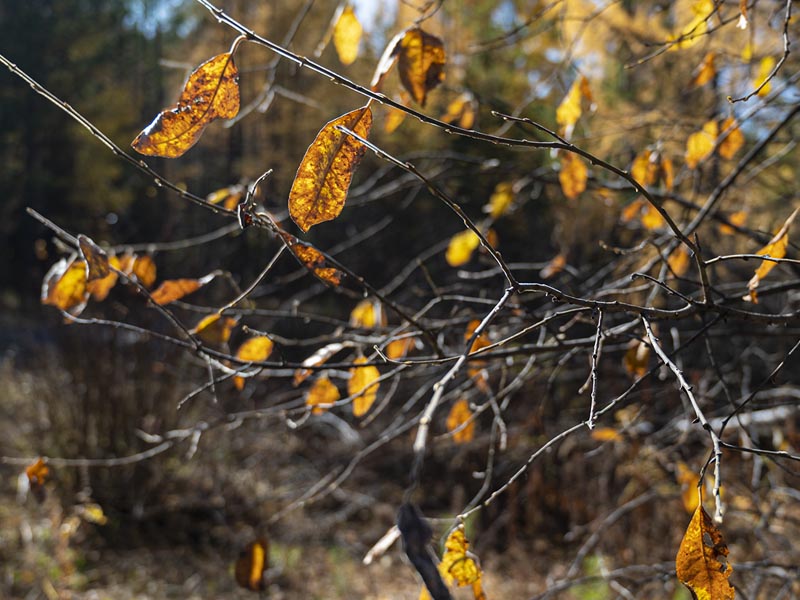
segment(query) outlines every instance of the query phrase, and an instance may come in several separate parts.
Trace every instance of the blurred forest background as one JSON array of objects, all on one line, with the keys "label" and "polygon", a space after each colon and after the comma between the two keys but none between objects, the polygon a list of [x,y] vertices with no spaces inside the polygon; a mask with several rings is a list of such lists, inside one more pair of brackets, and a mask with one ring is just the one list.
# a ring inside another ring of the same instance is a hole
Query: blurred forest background
[{"label": "blurred forest background", "polygon": [[[0,71],[0,237],[6,255],[0,277],[0,587],[3,598],[255,598],[235,585],[232,564],[254,536],[267,535],[273,567],[269,598],[418,598],[420,584],[397,548],[367,567],[359,561],[394,522],[413,460],[411,433],[398,434],[359,461],[351,476],[324,497],[269,520],[380,438],[367,426],[333,415],[296,422],[282,413],[249,414],[303,394],[280,376],[249,382],[241,393],[227,383],[175,407],[208,379],[205,364],[174,346],[121,328],[66,323],[57,310],[39,304],[42,278],[65,249],[25,208],[32,208],[66,230],[120,250],[154,251],[159,280],[226,272],[180,308],[191,325],[258,277],[276,244],[260,230],[242,230],[230,218],[198,208],[133,168],[4,67]],[[366,86],[387,42],[426,11],[434,14],[422,25],[443,39],[448,57],[445,79],[419,110],[440,119],[465,92],[475,110],[473,129],[518,138],[547,139],[530,124],[504,121],[495,112],[557,127],[556,110],[578,76],[586,76],[593,91],[570,141],[625,171],[646,148],[675,162],[675,187],[658,183],[659,199],[677,222],[687,222],[751,148],[786,118],[699,231],[706,257],[758,251],[798,205],[796,123],[785,117],[799,105],[797,53],[790,54],[765,93],[733,105],[726,98],[749,94],[783,55],[785,37],[797,33],[796,18],[783,22],[789,1],[750,1],[749,28],[736,28],[739,2],[720,3],[708,34],[667,51],[665,43],[695,17],[702,1],[478,0],[355,2],[355,11],[365,29],[357,61],[344,67],[326,37],[338,0],[282,1],[220,0],[216,4],[245,26]],[[607,438],[585,431],[552,448],[495,502],[469,519],[467,529],[482,560],[488,598],[690,598],[674,577],[674,556],[693,509],[684,507],[708,454],[708,439],[696,431],[673,378],[653,357],[641,372],[624,361],[629,345],[644,337],[629,330],[608,341],[599,375],[600,401],[618,397],[646,370],[653,370],[601,424]],[[493,144],[448,133],[407,116],[395,131],[387,131],[392,112],[377,110],[371,141],[420,169],[478,222],[499,183],[514,187],[512,212],[492,223],[504,259],[531,280],[543,280],[578,296],[650,302],[656,294],[628,276],[669,245],[663,222],[650,223],[634,192],[596,167],[578,198],[564,198],[556,153]],[[139,131],[176,98],[189,73],[206,59],[227,50],[236,35],[196,2],[171,0],[0,0],[0,52],[126,150]],[[433,327],[456,351],[469,320],[483,318],[504,288],[492,258],[481,252],[455,268],[444,259],[449,241],[464,225],[414,177],[368,152],[358,170],[342,217],[303,236],[415,311],[432,295],[447,299],[429,315]],[[214,122],[196,146],[179,160],[146,159],[163,178],[202,197],[272,171],[257,199],[288,230],[286,199],[302,155],[324,123],[365,103],[361,96],[254,44],[243,44],[237,54],[243,111],[232,123]],[[725,453],[725,532],[743,598],[798,598],[800,491],[796,464],[742,453]],[[589,374],[595,322],[587,313],[583,321],[564,318],[535,344],[582,339],[542,355],[525,373],[503,423],[507,446],[497,454],[492,490],[507,480],[533,451],[588,415],[588,393],[577,393]],[[747,397],[800,339],[795,317],[773,324],[722,320],[713,334],[681,356],[681,365],[712,416],[726,416],[733,400]],[[247,325],[275,336],[283,361],[298,362],[346,329],[359,294],[334,293],[285,256],[251,297]],[[458,445],[445,435],[432,443],[415,501],[437,522],[437,536],[479,490],[498,426],[487,409],[473,441]],[[734,442],[797,454],[800,369],[791,353],[783,371],[752,407],[767,416],[736,428]],[[746,145],[733,161],[714,154],[695,169],[685,165],[686,140],[708,120],[737,117]],[[120,285],[103,304],[90,305],[87,314],[163,333],[163,318]],[[797,316],[799,266],[782,264],[750,310]],[[204,422],[218,425],[162,454],[112,467],[83,466],[79,459],[109,459],[145,452],[159,436]],[[21,493],[21,457],[56,456],[43,502]],[[740,302],[757,261],[726,261],[714,274],[722,292]],[[390,422],[403,403],[442,372],[415,371],[397,383],[396,397],[376,422]],[[716,317],[707,314],[661,326],[661,341],[678,346]],[[526,354],[498,357],[489,383],[496,391],[525,366]],[[520,301],[503,325],[530,324],[555,305],[545,298],[535,307]],[[669,283],[689,295],[698,287],[696,272],[674,278]],[[696,80],[711,53],[717,65],[706,81]],[[400,98],[395,75],[384,93]],[[453,386],[470,391],[470,379]]]}]

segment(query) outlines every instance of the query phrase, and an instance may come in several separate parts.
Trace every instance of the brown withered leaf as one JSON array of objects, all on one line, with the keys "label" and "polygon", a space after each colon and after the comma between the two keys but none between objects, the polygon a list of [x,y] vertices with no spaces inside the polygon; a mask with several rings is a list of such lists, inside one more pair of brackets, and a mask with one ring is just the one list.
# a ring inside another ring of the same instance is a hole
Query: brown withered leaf
[{"label": "brown withered leaf", "polygon": [[217,345],[225,343],[229,340],[233,328],[237,323],[236,319],[228,317],[223,317],[218,314],[212,314],[202,319],[190,332],[198,337],[203,341],[209,344]]},{"label": "brown withered leaf", "polygon": [[441,39],[424,31],[418,27],[413,27],[405,31],[399,42],[398,61],[398,71],[402,84],[416,102],[423,106],[425,105],[427,94],[444,80],[444,68],[446,59],[444,45]]},{"label": "brown withered leaf", "polygon": [[85,308],[90,295],[87,286],[87,266],[85,261],[61,259],[50,268],[43,281],[41,292],[41,304],[51,305],[74,316],[78,316]]},{"label": "brown withered leaf", "polygon": [[316,380],[306,395],[305,402],[306,406],[312,407],[312,414],[317,415],[321,414],[328,410],[336,401],[340,399],[340,394],[337,387],[326,377],[322,376]]},{"label": "brown withered leaf", "polygon": [[92,282],[107,277],[110,272],[108,256],[103,250],[88,237],[82,234],[78,236],[79,248],[88,266],[87,282]]},{"label": "brown withered leaf", "polygon": [[284,232],[280,234],[285,241],[290,250],[301,264],[311,271],[315,276],[324,282],[333,286],[338,286],[343,278],[345,274],[338,269],[329,266],[323,254],[312,246],[301,241],[293,235]]},{"label": "brown withered leaf", "polygon": [[180,157],[196,143],[207,125],[218,118],[230,119],[238,114],[240,103],[238,71],[231,53],[223,53],[212,58],[201,65],[190,75],[185,87],[176,105],[161,112],[137,137],[132,143],[132,147],[138,152],[145,155],[175,158]]},{"label": "brown withered leaf", "polygon": [[[788,245],[788,232],[800,208],[794,210],[768,244],[755,253],[764,256],[769,256],[773,258],[784,258]],[[757,289],[762,279],[767,276],[778,263],[764,259],[748,283],[749,296],[743,298],[757,304]]]},{"label": "brown withered leaf", "polygon": [[698,598],[705,600],[735,600],[735,591],[728,580],[733,569],[727,558],[729,552],[722,535],[702,506],[698,505],[682,540],[676,558],[677,578]]},{"label": "brown withered leaf", "polygon": [[266,587],[264,576],[269,564],[269,549],[267,540],[262,537],[249,543],[240,553],[235,565],[235,577],[237,584],[243,588],[253,591],[263,591]]},{"label": "brown withered leaf", "polygon": [[[367,413],[375,401],[379,387],[378,377],[380,377],[380,373],[377,367],[370,365],[354,367],[350,369],[350,378],[348,381],[348,395],[354,397],[353,402],[353,416],[360,417]],[[362,356],[354,359],[354,364],[363,364],[367,362],[366,358]]]},{"label": "brown withered leaf", "polygon": [[577,198],[586,188],[588,177],[588,170],[585,163],[576,155],[570,152],[563,152],[561,158],[561,168],[559,172],[559,180],[563,192],[566,197],[571,200]]},{"label": "brown withered leaf", "polygon": [[356,16],[352,5],[346,4],[343,8],[333,28],[333,44],[341,63],[346,66],[351,64],[357,59],[363,29],[359,21]]},{"label": "brown withered leaf", "polygon": [[180,299],[196,291],[214,279],[215,275],[210,274],[198,279],[183,278],[172,280],[164,280],[157,289],[152,292],[151,297],[152,301],[157,304],[163,306]]},{"label": "brown withered leaf", "polygon": [[366,150],[363,144],[349,135],[335,128],[339,126],[344,127],[366,139],[372,124],[372,112],[370,106],[366,105],[329,122],[323,127],[307,150],[298,168],[289,196],[289,213],[294,222],[305,232],[315,225],[336,218],[342,211],[354,171]]},{"label": "brown withered leaf", "polygon": [[469,407],[467,400],[462,398],[453,404],[446,420],[446,425],[448,432],[454,432],[453,439],[456,444],[462,444],[470,442],[474,439],[475,425],[472,412]]}]

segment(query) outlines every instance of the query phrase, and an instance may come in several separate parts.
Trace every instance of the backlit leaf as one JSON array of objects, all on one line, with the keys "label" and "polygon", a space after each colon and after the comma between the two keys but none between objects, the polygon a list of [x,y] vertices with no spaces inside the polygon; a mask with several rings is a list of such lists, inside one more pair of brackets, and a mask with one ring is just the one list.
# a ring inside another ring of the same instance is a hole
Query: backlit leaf
[{"label": "backlit leaf", "polygon": [[468,263],[474,251],[480,246],[480,240],[477,234],[470,230],[464,230],[454,235],[449,242],[445,257],[448,264],[453,267],[461,266]]},{"label": "backlit leaf", "polygon": [[268,543],[263,537],[248,544],[240,553],[235,565],[235,578],[238,585],[246,589],[254,591],[263,591],[266,587],[266,583],[264,580],[264,574],[268,567],[269,559]]},{"label": "backlit leaf", "polygon": [[632,164],[631,169],[631,176],[645,187],[655,184],[658,179],[660,168],[660,158],[659,154],[649,150],[645,150],[637,155]]},{"label": "backlit leaf", "polygon": [[190,75],[185,87],[176,105],[160,113],[148,127],[143,130],[132,143],[133,148],[141,154],[171,158],[180,157],[197,142],[206,126],[218,118],[230,119],[238,114],[240,102],[238,72],[231,53],[224,53],[210,59],[201,65]]},{"label": "backlit leaf", "polygon": [[745,138],[733,117],[729,117],[720,125],[720,131],[723,132],[730,129],[725,137],[719,145],[718,150],[721,157],[728,160],[732,159],[745,143]]},{"label": "backlit leaf", "polygon": [[365,299],[358,304],[351,312],[350,317],[350,323],[353,327],[370,329],[385,325],[385,315],[379,301],[372,299]]},{"label": "backlit leaf", "polygon": [[166,280],[161,283],[157,289],[152,292],[151,297],[154,303],[161,305],[165,305],[175,301],[198,290],[213,279],[215,275],[209,275],[198,279],[186,279]]},{"label": "backlit leaf", "polygon": [[569,199],[575,199],[585,190],[588,178],[588,170],[585,163],[576,155],[570,152],[563,152],[561,158],[561,168],[559,172],[559,180],[564,195]]},{"label": "backlit leaf", "polygon": [[157,276],[157,272],[155,263],[150,255],[144,255],[136,257],[133,263],[131,272],[144,287],[149,288],[155,283]]},{"label": "backlit leaf", "polygon": [[581,75],[572,84],[567,94],[557,108],[556,113],[556,120],[562,132],[567,138],[571,137],[571,133],[575,125],[582,114],[584,101],[592,103],[592,95],[588,80],[585,76]]},{"label": "backlit leaf", "polygon": [[[243,342],[237,351],[236,356],[239,360],[246,362],[261,362],[267,360],[273,349],[273,342],[268,336],[254,336]],[[245,382],[243,377],[235,376],[234,381],[235,388],[242,390]]]},{"label": "backlit leaf", "polygon": [[440,119],[442,122],[456,125],[464,129],[470,129],[474,126],[476,114],[476,101],[474,95],[469,92],[464,92],[449,104],[445,113]]},{"label": "backlit leaf", "polygon": [[716,73],[716,68],[715,64],[716,56],[715,52],[708,52],[705,56],[702,63],[698,68],[690,84],[690,87],[699,87],[704,85],[712,80]]},{"label": "backlit leaf", "polygon": [[402,30],[390,40],[377,64],[373,77],[370,83],[370,87],[372,91],[381,92],[383,84],[385,79],[397,60],[401,48],[400,43],[406,32]]},{"label": "backlit leaf", "polygon": [[665,222],[663,217],[653,205],[647,202],[643,205],[643,208],[641,214],[641,222],[644,227],[649,230],[659,229],[665,225]]},{"label": "backlit leaf", "polygon": [[[747,217],[747,211],[738,211],[733,213],[728,217],[728,221],[735,226],[742,227],[746,223]],[[736,231],[734,228],[725,223],[721,223],[719,226],[719,232],[725,235],[733,235]]]},{"label": "backlit leaf", "polygon": [[344,65],[350,65],[357,59],[363,29],[355,14],[353,7],[348,3],[344,8],[335,25],[333,31],[333,43],[340,61]]},{"label": "backlit leaf", "polygon": [[446,420],[446,425],[448,432],[456,431],[453,435],[454,442],[458,444],[468,443],[474,439],[475,422],[472,420],[473,414],[466,399],[461,399],[453,404]]},{"label": "backlit leaf", "polygon": [[698,505],[682,540],[676,558],[677,578],[700,600],[734,600],[735,592],[728,579],[733,569],[727,558],[729,552],[722,535],[702,506]]},{"label": "backlit leaf", "polygon": [[104,278],[87,282],[87,289],[94,300],[100,302],[104,300],[118,281],[118,275],[113,269],[121,270],[121,264],[119,259],[115,256],[108,257],[109,272]]},{"label": "backlit leaf", "polygon": [[[795,217],[800,209],[795,209],[787,219],[779,230],[773,237],[768,244],[755,254],[769,256],[773,258],[784,258],[788,244],[788,235],[789,229]],[[763,260],[761,264],[753,276],[748,282],[749,300],[757,304],[757,296],[756,291],[762,279],[767,276],[778,263],[771,261]]]},{"label": "backlit leaf", "polygon": [[89,238],[81,234],[78,237],[79,248],[88,266],[87,282],[90,282],[105,278],[110,274],[109,262],[106,253]]},{"label": "backlit leaf", "polygon": [[406,117],[406,113],[404,111],[391,107],[387,107],[387,112],[384,121],[384,132],[388,134],[392,133],[402,124]]},{"label": "backlit leaf", "polygon": [[36,462],[25,468],[25,473],[31,486],[41,486],[45,483],[50,471],[43,458],[39,457]]},{"label": "backlit leaf", "polygon": [[709,156],[713,151],[718,133],[718,126],[716,120],[712,120],[705,123],[702,130],[691,134],[687,140],[685,159],[687,166],[692,169],[696,168],[699,163]]},{"label": "backlit leaf", "polygon": [[367,138],[372,122],[372,112],[368,104],[331,121],[324,126],[307,150],[296,174],[289,196],[289,211],[291,217],[301,230],[308,231],[312,226],[336,218],[342,211],[354,171],[366,150],[364,145],[349,135],[335,128],[338,126],[345,127],[363,138]]},{"label": "backlit leaf", "polygon": [[340,394],[337,387],[326,377],[323,376],[317,379],[309,390],[306,396],[305,401],[306,406],[312,407],[312,414],[316,415],[321,414],[328,410],[336,401],[340,399]]},{"label": "backlit leaf", "polygon": [[676,481],[681,487],[681,497],[684,508],[688,514],[693,514],[696,510],[700,503],[700,494],[698,485],[700,480],[698,473],[690,468],[686,463],[681,461],[677,463],[676,475]]},{"label": "backlit leaf", "polygon": [[428,92],[444,81],[445,52],[444,45],[441,39],[424,31],[418,27],[407,29],[399,41],[398,58],[398,71],[402,84],[416,102],[424,106]]},{"label": "backlit leaf", "polygon": [[650,347],[644,341],[632,341],[624,357],[623,364],[628,373],[635,377],[642,377],[647,373],[650,354]]},{"label": "backlit leaf", "polygon": [[[348,381],[348,396],[355,396],[353,403],[353,416],[360,417],[366,414],[374,403],[379,387],[377,380],[380,376],[380,373],[376,366],[368,365],[366,366],[354,367],[350,369],[350,378]],[[362,364],[367,362],[366,358],[362,356],[355,359],[354,364]]]},{"label": "backlit leaf", "polygon": [[[760,61],[758,74],[754,80],[754,88],[760,86],[770,75],[776,64],[775,58],[771,56],[766,56]],[[763,97],[770,93],[771,87],[771,81],[765,84],[758,92],[758,96]]]},{"label": "backlit leaf", "polygon": [[486,212],[495,220],[506,213],[513,203],[515,198],[514,187],[511,182],[502,182],[497,184],[491,196],[487,205],[482,209]]},{"label": "backlit leaf", "polygon": [[460,524],[449,535],[445,543],[445,551],[438,569],[448,585],[467,586],[472,586],[475,600],[485,600],[485,595],[482,589],[481,581],[482,573],[480,568],[476,561],[468,551],[469,545],[464,532],[464,525]]},{"label": "backlit leaf", "polygon": [[560,253],[553,258],[540,272],[540,276],[544,279],[552,277],[561,272],[566,265],[566,256]]},{"label": "backlit leaf", "polygon": [[89,292],[87,288],[87,269],[86,262],[82,260],[74,260],[70,262],[66,259],[61,259],[50,268],[43,281],[41,293],[41,304],[51,305],[74,316],[78,316],[85,308],[89,298]]},{"label": "backlit leaf", "polygon": [[234,210],[246,192],[245,185],[237,184],[217,190],[211,193],[206,197],[206,201],[212,204],[222,204],[223,207],[229,210]]},{"label": "backlit leaf", "polygon": [[223,317],[218,314],[213,314],[203,318],[190,332],[195,335],[208,344],[217,345],[226,343],[230,337],[232,329],[237,323],[236,319],[228,317]]},{"label": "backlit leaf", "polygon": [[317,277],[324,282],[334,286],[338,286],[345,274],[341,271],[328,265],[324,255],[314,247],[301,241],[293,235],[284,232],[280,234],[285,241],[291,251],[302,265],[308,269]]}]

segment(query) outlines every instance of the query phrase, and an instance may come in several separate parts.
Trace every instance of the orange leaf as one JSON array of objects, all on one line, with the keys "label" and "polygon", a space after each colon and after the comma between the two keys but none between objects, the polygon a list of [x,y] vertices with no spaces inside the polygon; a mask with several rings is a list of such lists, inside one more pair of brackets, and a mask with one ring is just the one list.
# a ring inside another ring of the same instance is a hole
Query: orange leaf
[{"label": "orange leaf", "polygon": [[[489,346],[491,342],[484,332],[476,338],[473,342],[469,353],[472,354],[485,347]],[[464,336],[465,344],[471,338],[481,321],[476,318],[468,323]]]},{"label": "orange leaf", "polygon": [[31,486],[42,486],[45,482],[49,474],[49,468],[45,463],[42,457],[39,457],[36,462],[30,465],[25,469],[25,473]]},{"label": "orange leaf", "polygon": [[202,319],[190,332],[196,335],[203,341],[209,344],[219,345],[225,343],[229,340],[232,328],[237,324],[236,318],[224,317],[218,314],[212,314]]},{"label": "orange leaf", "polygon": [[441,39],[424,31],[418,27],[414,27],[405,31],[398,43],[398,71],[402,84],[416,102],[423,106],[425,105],[427,93],[444,80],[445,50]]},{"label": "orange leaf", "polygon": [[458,430],[453,434],[453,439],[456,444],[468,443],[474,439],[475,423],[472,419],[473,415],[468,403],[465,399],[461,399],[453,404],[446,420],[446,426],[449,433]]},{"label": "orange leaf", "polygon": [[657,229],[664,226],[665,224],[664,218],[652,204],[646,203],[642,212],[641,218],[641,222],[644,227],[649,230]]},{"label": "orange leaf", "polygon": [[[768,244],[755,254],[764,255],[774,258],[784,258],[788,244],[788,231],[800,208],[794,210]],[[749,300],[757,304],[757,299],[756,290],[760,284],[760,280],[767,276],[777,264],[776,262],[763,260],[761,264],[753,276],[748,283],[749,295]],[[748,296],[743,299],[747,300]]]},{"label": "orange leaf", "polygon": [[106,277],[110,274],[109,262],[106,253],[89,238],[81,234],[78,237],[79,248],[88,266],[87,282],[95,281]]},{"label": "orange leaf", "polygon": [[733,117],[728,117],[721,125],[720,130],[723,132],[730,129],[727,135],[720,144],[718,149],[721,157],[728,160],[732,159],[745,143],[745,139],[736,122]]},{"label": "orange leaf", "polygon": [[305,404],[312,408],[312,414],[316,415],[321,414],[328,410],[336,401],[340,399],[340,394],[337,387],[326,377],[322,376],[316,380],[306,395]]},{"label": "orange leaf", "polygon": [[157,276],[157,272],[155,263],[150,255],[145,255],[141,256],[137,256],[134,261],[132,267],[132,274],[136,276],[137,280],[146,288],[150,288],[155,283]]},{"label": "orange leaf", "polygon": [[644,186],[649,186],[655,184],[658,179],[660,168],[660,154],[645,149],[643,152],[636,156],[631,167],[631,176]]},{"label": "orange leaf", "polygon": [[591,438],[596,441],[605,442],[619,441],[623,438],[620,432],[613,428],[609,427],[601,427],[593,430],[590,435]]},{"label": "orange leaf", "polygon": [[634,339],[631,343],[625,355],[623,362],[626,371],[633,376],[638,377],[643,377],[648,370],[648,366],[650,354],[650,347],[642,341],[635,341]]},{"label": "orange leaf", "polygon": [[685,159],[687,166],[692,169],[696,168],[699,163],[712,154],[719,130],[716,120],[712,120],[705,123],[701,131],[691,134],[687,140]]},{"label": "orange leaf", "polygon": [[700,600],[734,600],[735,592],[728,579],[733,569],[727,559],[729,552],[722,535],[702,506],[698,505],[681,543],[676,558],[677,578]]},{"label": "orange leaf", "polygon": [[254,591],[263,591],[266,587],[266,583],[264,580],[264,574],[268,567],[269,559],[268,543],[263,537],[248,544],[240,553],[235,565],[235,578],[238,585],[246,589]]},{"label": "orange leaf", "polygon": [[301,241],[294,236],[285,232],[279,233],[285,241],[291,251],[300,263],[308,269],[318,278],[324,282],[334,286],[338,286],[345,274],[336,268],[327,266],[327,261],[324,255],[314,247]]},{"label": "orange leaf", "polygon": [[575,199],[586,189],[586,185],[588,178],[588,170],[584,162],[576,155],[570,152],[563,152],[561,158],[561,168],[559,172],[559,180],[564,195],[569,199]]},{"label": "orange leaf", "polygon": [[141,154],[171,158],[180,157],[197,142],[206,126],[218,118],[230,119],[238,114],[240,102],[238,72],[231,53],[224,53],[210,59],[201,65],[190,75],[183,92],[175,106],[160,113],[149,126],[142,131],[132,143],[132,147]]},{"label": "orange leaf", "polygon": [[187,279],[165,280],[159,286],[151,295],[153,302],[159,305],[165,305],[175,301],[198,290],[213,279],[215,275],[208,275],[199,279]]},{"label": "orange leaf", "polygon": [[390,360],[396,360],[405,357],[414,345],[414,338],[410,337],[397,339],[390,342],[386,347],[384,353]]},{"label": "orange leaf", "polygon": [[699,87],[704,85],[712,80],[716,73],[716,68],[715,64],[716,54],[713,52],[708,52],[705,56],[700,66],[696,69],[696,73],[693,78],[690,84],[690,87]]},{"label": "orange leaf", "polygon": [[87,288],[87,266],[85,261],[77,260],[70,262],[65,259],[61,259],[50,268],[43,281],[41,293],[41,304],[51,305],[74,316],[78,316],[85,308],[89,298],[89,292]]},{"label": "orange leaf", "polygon": [[681,495],[684,508],[688,514],[694,513],[700,503],[699,482],[699,475],[694,471],[685,463],[681,461],[677,463],[676,480],[681,487]]},{"label": "orange leaf", "polygon": [[[350,368],[350,378],[348,382],[348,396],[355,396],[353,403],[353,413],[355,417],[361,417],[367,413],[376,399],[379,384],[376,380],[380,377],[380,373],[376,366],[368,366]],[[356,364],[362,364],[368,362],[364,356],[358,358],[353,362]]]},{"label": "orange leaf", "polygon": [[362,26],[356,16],[353,8],[350,4],[346,4],[334,26],[333,33],[333,43],[340,61],[344,65],[349,65],[353,63],[358,55],[361,37],[363,32]]},{"label": "orange leaf", "polygon": [[547,279],[561,272],[566,265],[566,258],[564,254],[558,253],[540,272],[540,277]]},{"label": "orange leaf", "polygon": [[344,127],[364,138],[368,137],[372,122],[372,112],[368,104],[329,122],[323,127],[307,150],[297,171],[289,196],[289,211],[291,217],[301,230],[308,231],[312,226],[336,218],[342,211],[354,171],[366,151],[365,145],[335,127],[339,126]]},{"label": "orange leaf", "polygon": [[584,100],[591,103],[592,99],[592,95],[587,78],[584,76],[579,76],[572,84],[567,94],[557,108],[556,113],[556,120],[562,131],[567,138],[571,137],[571,133],[582,113],[582,105]]},{"label": "orange leaf", "polygon": [[[745,224],[747,217],[747,211],[738,211],[733,213],[728,217],[728,221],[733,225],[740,227]],[[735,233],[735,229],[725,223],[721,223],[719,226],[719,232],[725,235],[731,235]]]}]

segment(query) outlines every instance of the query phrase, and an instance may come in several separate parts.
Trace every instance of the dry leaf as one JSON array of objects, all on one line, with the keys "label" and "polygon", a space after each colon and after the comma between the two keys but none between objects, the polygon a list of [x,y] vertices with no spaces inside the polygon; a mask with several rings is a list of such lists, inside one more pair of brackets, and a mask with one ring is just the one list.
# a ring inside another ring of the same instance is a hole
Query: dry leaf
[{"label": "dry leaf", "polygon": [[694,513],[700,503],[699,483],[700,479],[698,474],[685,463],[681,461],[677,463],[676,477],[676,481],[681,487],[681,495],[684,508],[688,514]]},{"label": "dry leaf", "polygon": [[305,368],[295,370],[293,383],[296,386],[303,382],[313,371],[307,367],[322,365],[334,355],[346,347],[343,343],[336,342],[327,345],[319,349],[301,363]]},{"label": "dry leaf", "polygon": [[454,235],[449,242],[445,257],[448,264],[453,267],[458,267],[468,263],[474,251],[480,246],[480,240],[477,234],[470,230],[464,230]]},{"label": "dry leaf", "polygon": [[692,169],[696,168],[699,163],[712,154],[718,133],[718,126],[716,120],[712,120],[705,123],[701,131],[691,134],[687,140],[685,159],[687,166]]},{"label": "dry leaf", "polygon": [[424,31],[418,27],[414,27],[405,31],[398,43],[398,71],[402,84],[416,102],[424,107],[426,101],[427,93],[444,81],[445,52],[443,43],[441,39]]},{"label": "dry leaf", "polygon": [[733,600],[736,592],[727,579],[733,570],[731,564],[727,561],[728,549],[721,534],[701,505],[698,506],[681,542],[676,559],[677,578],[700,600]]},{"label": "dry leaf", "polygon": [[248,544],[240,553],[235,565],[235,578],[238,585],[246,589],[254,591],[263,591],[266,587],[266,583],[264,580],[264,574],[268,567],[269,555],[268,544],[265,538],[260,538]]},{"label": "dry leaf", "polygon": [[588,170],[586,164],[576,155],[570,152],[563,152],[561,158],[561,168],[559,172],[559,180],[563,192],[566,197],[571,200],[577,198],[586,188],[588,177]]},{"label": "dry leaf", "polygon": [[379,301],[372,299],[365,299],[358,304],[351,312],[350,317],[350,323],[352,327],[370,329],[386,325],[386,317]]},{"label": "dry leaf", "polygon": [[358,55],[363,30],[361,25],[355,14],[353,7],[348,3],[342,11],[333,29],[333,43],[338,56],[341,63],[346,66],[352,64],[356,59]]},{"label": "dry leaf", "polygon": [[186,279],[166,280],[161,283],[157,289],[152,292],[151,298],[154,303],[160,305],[166,305],[182,298],[196,291],[215,278],[213,273],[198,279]]},{"label": "dry leaf", "polygon": [[485,600],[485,595],[482,589],[481,581],[482,573],[480,568],[476,561],[468,551],[469,545],[464,532],[464,524],[459,524],[457,528],[452,531],[445,542],[445,551],[439,566],[440,573],[448,585],[467,586],[472,586],[475,600]]},{"label": "dry leaf", "polygon": [[368,104],[331,121],[324,126],[307,150],[297,171],[289,196],[289,211],[291,217],[301,230],[308,231],[312,226],[336,218],[342,211],[354,171],[366,151],[365,146],[351,136],[337,129],[337,126],[345,127],[363,138],[367,138],[372,122],[372,112]]},{"label": "dry leaf", "polygon": [[[368,365],[369,366],[354,367],[350,369],[350,378],[348,382],[348,396],[354,396],[353,403],[353,416],[360,417],[367,413],[375,401],[379,385],[377,379],[381,376],[379,371],[376,366]],[[356,364],[363,364],[368,361],[364,356],[358,358],[353,362]]]},{"label": "dry leaf", "polygon": [[115,255],[108,258],[109,273],[101,279],[87,282],[87,289],[94,300],[100,302],[104,300],[118,281],[118,275],[113,269],[120,270],[120,261]]},{"label": "dry leaf", "polygon": [[87,282],[90,282],[105,278],[110,274],[109,262],[106,253],[89,238],[81,234],[77,237],[80,250],[88,266]]},{"label": "dry leaf", "polygon": [[146,288],[150,288],[155,283],[157,276],[157,272],[155,263],[150,255],[142,255],[135,258],[132,266],[131,273],[136,276],[137,280]]},{"label": "dry leaf", "polygon": [[[768,244],[761,249],[756,254],[764,256],[769,256],[773,258],[784,258],[788,244],[788,232],[790,227],[800,208],[794,210]],[[753,276],[748,283],[749,296],[745,296],[745,299],[757,304],[757,296],[756,291],[762,279],[767,276],[778,263],[771,261],[763,260],[761,264]]]},{"label": "dry leaf", "polygon": [[513,183],[509,182],[502,182],[497,184],[491,196],[487,205],[483,207],[485,213],[486,211],[494,220],[505,214],[512,205],[515,199],[515,195]]},{"label": "dry leaf", "polygon": [[397,60],[400,49],[400,42],[406,32],[402,30],[390,40],[376,66],[370,85],[371,91],[380,92],[382,88],[384,80]]},{"label": "dry leaf", "polygon": [[[261,362],[267,360],[273,349],[273,342],[268,336],[256,336],[248,339],[242,343],[237,352],[236,356],[240,361],[249,362]],[[244,388],[245,381],[243,377],[237,376],[234,379],[234,385],[239,391]]]},{"label": "dry leaf", "polygon": [[721,157],[728,160],[732,159],[745,143],[745,138],[733,117],[729,117],[720,125],[720,131],[723,132],[730,129],[727,135],[719,145],[718,150]]},{"label": "dry leaf", "polygon": [[691,263],[691,260],[688,252],[685,246],[682,245],[675,249],[668,259],[668,266],[677,277],[682,277],[687,271]]},{"label": "dry leaf", "polygon": [[190,75],[183,92],[175,106],[160,113],[149,126],[142,131],[132,143],[132,147],[141,154],[171,158],[180,157],[197,142],[206,126],[218,118],[230,119],[238,114],[240,102],[238,72],[231,53],[225,53],[214,57],[201,65]]},{"label": "dry leaf", "polygon": [[456,444],[468,443],[474,439],[475,423],[473,419],[473,414],[466,399],[461,399],[453,404],[446,420],[446,425],[448,432],[456,431],[453,435],[453,439]]},{"label": "dry leaf", "polygon": [[87,286],[87,266],[84,260],[74,260],[70,262],[66,259],[61,259],[51,267],[45,276],[41,291],[41,304],[51,305],[74,316],[78,316],[85,308],[90,295]]},{"label": "dry leaf", "polygon": [[200,338],[203,342],[214,345],[226,344],[230,337],[232,329],[237,323],[236,319],[228,317],[223,317],[218,314],[212,314],[202,319],[190,332]]},{"label": "dry leaf", "polygon": [[690,87],[700,87],[711,81],[716,74],[716,67],[715,63],[716,55],[714,52],[708,52],[705,56],[702,63],[698,68],[690,84]]},{"label": "dry leaf", "polygon": [[[733,225],[741,227],[746,223],[747,217],[747,211],[738,211],[733,213],[728,217],[728,221]],[[719,232],[725,235],[733,235],[736,231],[734,228],[725,223],[721,223],[719,226]]]},{"label": "dry leaf", "polygon": [[650,349],[649,345],[642,341],[633,340],[631,343],[624,357],[623,364],[626,371],[634,377],[642,377],[647,373],[650,354]]},{"label": "dry leaf", "polygon": [[36,462],[30,465],[24,470],[28,481],[29,489],[39,503],[45,500],[46,493],[44,485],[50,473],[49,467],[45,463],[41,456]]},{"label": "dry leaf", "polygon": [[662,157],[661,164],[661,177],[664,185],[667,190],[672,190],[674,183],[674,169],[673,165],[672,160],[666,157]]},{"label": "dry leaf", "polygon": [[321,414],[328,410],[340,397],[338,389],[327,377],[322,376],[316,380],[307,393],[305,401],[306,406],[312,407],[312,414],[317,415]]},{"label": "dry leaf", "polygon": [[[758,88],[770,75],[776,64],[776,60],[771,56],[766,56],[760,61],[758,74],[754,80],[754,87]],[[761,97],[767,96],[771,89],[771,81],[765,84],[758,92],[758,96]]]},{"label": "dry leaf", "polygon": [[290,250],[301,264],[311,271],[315,276],[324,282],[334,286],[338,286],[345,274],[336,268],[327,266],[327,261],[324,255],[314,247],[301,241],[294,236],[285,232],[279,233],[286,243]]}]

